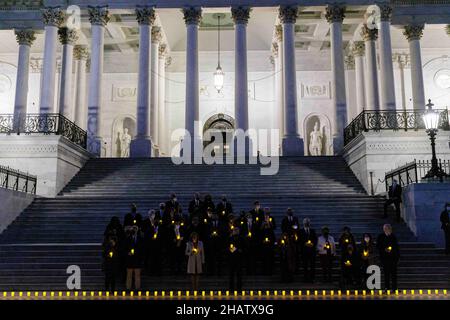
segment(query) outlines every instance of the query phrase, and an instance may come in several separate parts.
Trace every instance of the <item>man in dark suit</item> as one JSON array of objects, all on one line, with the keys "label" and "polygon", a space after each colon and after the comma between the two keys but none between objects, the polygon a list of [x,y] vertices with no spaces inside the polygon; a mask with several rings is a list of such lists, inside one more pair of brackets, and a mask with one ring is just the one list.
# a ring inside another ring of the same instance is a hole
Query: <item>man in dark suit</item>
[{"label": "man in dark suit", "polygon": [[126,214],[124,218],[124,222],[123,224],[124,228],[127,227],[132,226],[136,226],[139,228],[141,228],[142,222],[142,216],[138,213],[137,212],[137,206],[133,203],[131,206],[131,212]]},{"label": "man in dark suit", "polygon": [[228,237],[226,226],[220,221],[218,216],[216,213],[212,213],[210,219],[208,220],[207,227],[205,243],[205,255],[207,271],[209,275],[213,275],[217,274],[219,277],[221,274],[224,253],[224,249],[225,243]]},{"label": "man in dark suit", "polygon": [[445,241],[445,254],[450,254],[450,220],[449,215],[448,208],[450,205],[450,203],[446,203],[444,210],[441,214],[440,218],[441,226],[442,230],[444,231]]},{"label": "man in dark suit", "polygon": [[297,217],[293,215],[293,210],[290,208],[288,208],[286,214],[286,215],[283,219],[281,224],[281,228],[282,232],[291,235],[299,230],[299,222]]},{"label": "man in dark suit", "polygon": [[260,241],[261,251],[261,255],[263,267],[263,275],[272,275],[273,270],[274,258],[274,253],[275,235],[274,231],[276,227],[275,219],[271,215],[269,207],[264,208],[264,213],[260,227],[261,237]]},{"label": "man in dark suit", "polygon": [[402,202],[402,188],[400,184],[398,184],[397,180],[394,179],[392,184],[389,188],[388,193],[388,198],[385,202],[384,207],[384,214],[383,218],[387,218],[387,209],[389,205],[394,204],[396,212],[396,218],[399,223],[400,219],[400,205]]},{"label": "man in dark suit", "polygon": [[223,197],[222,195],[222,200],[221,202],[217,204],[216,209],[217,215],[218,213],[219,218],[222,222],[226,222],[228,220],[228,216],[233,213],[232,203],[231,205],[230,201],[229,203],[225,195]]},{"label": "man in dark suit", "polygon": [[178,201],[175,193],[171,193],[170,198],[165,204],[165,207],[166,213],[170,212],[172,209],[177,214],[181,212],[181,207]]},{"label": "man in dark suit", "polygon": [[161,269],[162,251],[162,239],[160,227],[160,219],[157,219],[156,210],[149,210],[148,218],[144,219],[142,225],[143,225],[142,229],[144,236],[145,255],[144,262],[144,269],[147,274],[152,275],[161,275],[162,267]]},{"label": "man in dark suit", "polygon": [[190,201],[188,209],[190,219],[191,219],[195,216],[198,216],[199,218],[203,218],[204,214],[204,210],[203,201],[200,200],[200,195],[199,193],[195,193],[194,196],[194,198]]},{"label": "man in dark suit", "polygon": [[232,291],[236,290],[239,291],[242,289],[242,256],[244,247],[242,239],[240,233],[239,227],[235,227],[232,232],[232,236],[228,238],[227,247],[229,266],[229,290]]},{"label": "man in dark suit", "polygon": [[258,239],[256,236],[258,232],[258,226],[254,221],[252,215],[243,211],[241,214],[240,223],[240,232],[243,240],[244,246],[244,255],[246,263],[246,274],[251,275],[255,274],[256,270],[256,262],[258,258],[257,252],[258,248]]},{"label": "man in dark suit", "polygon": [[397,289],[397,267],[400,255],[399,250],[398,242],[396,237],[392,232],[392,226],[386,223],[383,227],[383,233],[378,236],[376,245],[378,250],[381,263],[384,271],[385,281],[385,288],[395,290]]},{"label": "man in dark suit", "polygon": [[317,237],[314,229],[311,228],[309,218],[305,218],[303,221],[303,227],[300,231],[299,240],[299,246],[301,257],[304,274],[304,282],[314,282],[315,270],[315,261],[316,253]]}]

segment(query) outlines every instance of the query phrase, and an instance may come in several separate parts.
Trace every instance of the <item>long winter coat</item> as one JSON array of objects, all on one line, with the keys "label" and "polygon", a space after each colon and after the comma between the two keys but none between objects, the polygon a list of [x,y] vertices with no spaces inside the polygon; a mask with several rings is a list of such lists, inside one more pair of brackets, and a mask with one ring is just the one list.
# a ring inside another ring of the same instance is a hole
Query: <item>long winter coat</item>
[{"label": "long winter coat", "polygon": [[198,241],[197,248],[197,252],[194,252],[194,247],[192,242],[187,242],[186,247],[185,254],[188,256],[187,271],[188,274],[199,274],[203,273],[202,266],[205,262],[205,256],[204,252],[203,243],[200,241]]}]

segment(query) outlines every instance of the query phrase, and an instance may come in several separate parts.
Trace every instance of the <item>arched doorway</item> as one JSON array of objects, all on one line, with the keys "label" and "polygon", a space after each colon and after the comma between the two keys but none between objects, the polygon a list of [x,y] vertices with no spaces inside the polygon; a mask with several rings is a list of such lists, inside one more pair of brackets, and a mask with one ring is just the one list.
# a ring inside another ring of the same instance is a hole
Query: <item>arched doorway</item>
[{"label": "arched doorway", "polygon": [[214,149],[213,151],[215,155],[221,154],[226,155],[230,152],[230,144],[232,141],[235,128],[235,120],[231,116],[224,114],[220,113],[212,116],[206,121],[203,130],[203,146],[204,148],[215,141],[217,136],[221,136],[222,143],[215,143]]}]

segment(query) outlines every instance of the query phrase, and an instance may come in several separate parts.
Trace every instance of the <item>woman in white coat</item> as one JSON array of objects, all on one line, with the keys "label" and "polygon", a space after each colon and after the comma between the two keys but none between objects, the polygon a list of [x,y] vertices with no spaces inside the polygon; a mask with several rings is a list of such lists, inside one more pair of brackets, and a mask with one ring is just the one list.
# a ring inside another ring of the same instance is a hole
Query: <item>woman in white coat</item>
[{"label": "woman in white coat", "polygon": [[205,258],[203,244],[199,239],[198,233],[193,232],[190,237],[190,241],[186,245],[186,249],[185,253],[188,257],[187,272],[191,277],[192,288],[194,291],[198,291],[199,276],[203,273],[203,265],[205,262]]}]

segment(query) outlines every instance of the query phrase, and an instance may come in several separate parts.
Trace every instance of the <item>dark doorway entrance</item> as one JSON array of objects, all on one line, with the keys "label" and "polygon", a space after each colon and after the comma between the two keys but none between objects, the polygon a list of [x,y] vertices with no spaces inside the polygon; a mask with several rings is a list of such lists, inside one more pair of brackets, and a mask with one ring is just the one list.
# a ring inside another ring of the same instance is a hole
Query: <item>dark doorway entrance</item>
[{"label": "dark doorway entrance", "polygon": [[[235,122],[233,118],[227,115],[223,114],[216,114],[208,119],[205,124],[203,130],[203,146],[204,148],[210,144],[215,142],[214,150],[212,151],[212,155],[228,155],[230,151],[230,145],[233,140]],[[218,143],[214,141],[216,136],[222,136],[222,143]]]}]

